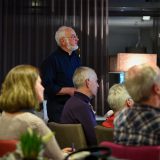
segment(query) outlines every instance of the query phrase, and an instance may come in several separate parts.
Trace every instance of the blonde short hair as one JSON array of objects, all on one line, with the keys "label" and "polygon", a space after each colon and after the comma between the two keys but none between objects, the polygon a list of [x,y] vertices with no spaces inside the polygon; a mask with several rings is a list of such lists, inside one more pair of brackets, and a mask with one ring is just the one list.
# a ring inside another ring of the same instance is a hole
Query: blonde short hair
[{"label": "blonde short hair", "polygon": [[109,90],[109,91],[107,99],[109,105],[111,109],[115,112],[119,111],[125,107],[126,99],[127,101],[130,97],[131,99],[131,97],[127,91],[124,85],[122,84],[114,84]]},{"label": "blonde short hair", "polygon": [[37,80],[39,76],[39,72],[38,69],[30,65],[19,65],[10,70],[8,74],[7,74],[3,83],[2,86],[0,98],[0,109],[2,109],[4,111],[11,112],[15,112],[20,111],[26,109],[32,109],[39,105],[35,89],[36,80]]}]

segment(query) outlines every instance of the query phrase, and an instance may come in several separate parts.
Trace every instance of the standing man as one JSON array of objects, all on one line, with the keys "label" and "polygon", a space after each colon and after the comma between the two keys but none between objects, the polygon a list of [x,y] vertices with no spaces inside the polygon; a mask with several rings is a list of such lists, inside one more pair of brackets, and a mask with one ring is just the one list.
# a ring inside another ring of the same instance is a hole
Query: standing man
[{"label": "standing man", "polygon": [[61,123],[66,123],[75,124],[79,123],[82,125],[86,139],[87,143],[89,146],[98,144],[97,143],[94,128],[97,125],[94,112],[92,107],[90,103],[91,99],[97,94],[97,90],[99,86],[97,82],[97,76],[94,70],[88,67],[80,67],[78,68],[77,68],[73,76],[73,83],[77,90],[74,94],[66,103],[63,110],[61,118]]},{"label": "standing man", "polygon": [[61,26],[57,31],[55,35],[55,39],[57,43],[58,46],[56,50],[50,55],[45,59],[41,66],[41,76],[43,85],[45,88],[45,95],[47,102],[47,112],[49,120],[50,121],[52,121],[59,122],[60,120],[61,113],[63,109],[65,103],[74,93],[75,89],[73,86],[72,77],[74,72],[76,68],[80,66],[80,59],[76,51],[78,48],[78,40],[79,40],[75,32],[72,28],[64,26]]}]

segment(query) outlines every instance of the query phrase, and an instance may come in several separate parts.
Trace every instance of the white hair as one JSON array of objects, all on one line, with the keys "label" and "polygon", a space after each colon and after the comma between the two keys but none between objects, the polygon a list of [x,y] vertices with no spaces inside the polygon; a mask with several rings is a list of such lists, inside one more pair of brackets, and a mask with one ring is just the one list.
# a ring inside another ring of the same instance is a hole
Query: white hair
[{"label": "white hair", "polygon": [[62,27],[59,27],[55,34],[55,39],[57,43],[58,46],[61,46],[60,41],[61,38],[67,36],[65,34],[66,30],[71,29],[73,28],[65,26],[64,26],[60,26]]},{"label": "white hair", "polygon": [[109,91],[107,99],[109,105],[111,109],[115,112],[119,111],[125,107],[125,104],[128,99],[131,98],[131,97],[127,91],[124,85],[122,84],[114,84],[109,90]]},{"label": "white hair", "polygon": [[97,76],[95,72],[92,68],[86,67],[82,67],[84,66],[77,68],[74,73],[73,78],[73,83],[75,87],[75,88],[79,88],[85,85],[85,80],[90,79],[94,77],[98,77]]}]

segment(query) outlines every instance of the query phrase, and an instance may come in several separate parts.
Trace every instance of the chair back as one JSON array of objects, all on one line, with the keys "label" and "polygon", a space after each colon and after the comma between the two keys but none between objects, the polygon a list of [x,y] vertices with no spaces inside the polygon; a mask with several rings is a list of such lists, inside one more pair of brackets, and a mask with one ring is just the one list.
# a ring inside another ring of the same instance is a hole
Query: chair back
[{"label": "chair back", "polygon": [[105,142],[100,143],[100,146],[103,146],[111,148],[112,152],[112,156],[118,158],[132,160],[160,160],[160,146],[128,146],[112,143],[114,142],[103,141]]},{"label": "chair back", "polygon": [[100,125],[97,125],[95,128],[95,130],[97,141],[98,144],[103,141],[109,141],[113,142],[113,128],[107,128]]},{"label": "chair back", "polygon": [[14,152],[16,150],[17,140],[0,140],[0,157],[1,157],[10,152]]},{"label": "chair back", "polygon": [[83,129],[81,124],[63,124],[52,122],[50,122],[49,121],[48,126],[51,130],[55,132],[55,136],[57,141],[61,148],[67,147],[71,147],[72,145],[73,143],[75,148],[75,149],[79,149],[82,148],[87,147],[86,139],[84,133]]}]

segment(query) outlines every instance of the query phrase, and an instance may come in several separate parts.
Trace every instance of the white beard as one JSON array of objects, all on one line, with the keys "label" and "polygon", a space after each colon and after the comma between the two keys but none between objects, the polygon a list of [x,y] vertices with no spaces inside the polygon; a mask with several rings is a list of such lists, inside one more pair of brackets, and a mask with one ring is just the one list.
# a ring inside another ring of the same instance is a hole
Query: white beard
[{"label": "white beard", "polygon": [[67,41],[67,48],[71,51],[73,52],[74,51],[78,49],[78,45],[75,45],[73,46],[69,44],[69,41]]},{"label": "white beard", "polygon": [[78,45],[74,45],[76,46],[72,46],[72,51],[74,51],[78,49]]}]

